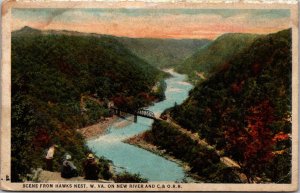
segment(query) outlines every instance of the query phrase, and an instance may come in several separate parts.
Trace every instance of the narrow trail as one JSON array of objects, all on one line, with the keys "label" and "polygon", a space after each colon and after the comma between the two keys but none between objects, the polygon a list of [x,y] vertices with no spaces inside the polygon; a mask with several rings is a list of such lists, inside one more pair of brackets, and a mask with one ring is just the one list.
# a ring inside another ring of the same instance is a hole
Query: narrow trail
[{"label": "narrow trail", "polygon": [[[204,140],[199,137],[198,133],[194,133],[187,129],[183,128],[179,125],[173,120],[169,117],[166,121],[171,124],[179,130],[179,131],[188,136],[192,139],[198,142],[198,144],[202,146],[206,146],[208,148],[213,149],[214,147],[210,145]],[[220,157],[220,161],[227,166],[230,167],[240,168],[239,164],[235,161],[228,157],[224,156],[222,157]],[[216,150],[217,154],[220,155],[220,151]]]},{"label": "narrow trail", "polygon": [[[198,133],[194,133],[184,128],[183,128],[179,125],[173,120],[169,117],[168,118],[166,121],[171,124],[179,130],[179,131],[188,136],[192,139],[198,142],[198,144],[204,146],[208,148],[214,148],[214,147],[210,145],[204,140],[199,137]],[[227,167],[241,169],[240,165],[237,162],[230,158],[225,156],[221,156],[220,151],[216,150],[216,152],[219,156],[220,154],[220,162],[227,166]],[[247,183],[247,176],[239,171],[235,171],[235,174],[239,176],[240,180],[246,183]]]}]

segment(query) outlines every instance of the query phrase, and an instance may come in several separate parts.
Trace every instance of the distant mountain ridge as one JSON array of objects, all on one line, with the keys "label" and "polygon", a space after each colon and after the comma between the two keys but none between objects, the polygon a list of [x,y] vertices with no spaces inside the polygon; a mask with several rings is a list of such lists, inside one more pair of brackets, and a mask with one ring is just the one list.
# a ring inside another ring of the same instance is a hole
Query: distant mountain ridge
[{"label": "distant mountain ridge", "polygon": [[167,67],[172,67],[182,62],[187,58],[191,56],[197,50],[211,42],[210,40],[204,39],[161,39],[139,38],[127,38],[123,37],[119,40],[135,54],[149,63],[160,68]]},{"label": "distant mountain ridge", "polygon": [[226,63],[230,60],[236,55],[240,53],[245,49],[248,48],[257,37],[260,37],[260,35],[254,34],[230,33],[219,36],[216,40],[215,40],[202,47],[191,56],[175,67],[178,72],[188,74],[189,80],[194,83],[207,79],[210,75],[219,70],[223,67],[226,67]]},{"label": "distant mountain ridge", "polygon": [[21,29],[11,33],[15,36],[18,36],[28,34],[56,34],[84,36],[105,37],[112,37],[116,39],[129,49],[136,55],[150,64],[156,67],[162,68],[167,67],[171,67],[178,64],[183,62],[187,58],[191,56],[197,50],[211,42],[211,40],[205,39],[168,39],[146,38],[137,38],[121,37],[103,34],[89,33],[80,32],[63,30],[39,30],[26,26]]}]

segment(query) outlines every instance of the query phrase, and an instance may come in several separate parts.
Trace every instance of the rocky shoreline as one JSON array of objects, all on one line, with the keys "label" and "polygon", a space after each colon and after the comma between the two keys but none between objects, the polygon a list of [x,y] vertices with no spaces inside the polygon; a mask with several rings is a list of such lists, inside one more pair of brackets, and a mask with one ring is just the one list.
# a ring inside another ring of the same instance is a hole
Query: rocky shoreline
[{"label": "rocky shoreline", "polygon": [[[189,164],[181,160],[177,159],[173,156],[169,154],[164,150],[159,149],[158,147],[145,139],[145,138],[149,133],[151,131],[146,131],[144,132],[139,134],[125,140],[122,142],[127,143],[133,145],[146,150],[162,157],[163,157],[168,160],[176,163],[181,166],[187,175],[185,179],[185,182],[191,183],[198,182],[202,182],[199,180],[199,176],[195,175],[190,172],[191,168],[190,168]],[[76,130],[87,140],[91,140],[105,134],[110,126],[115,123],[115,127],[121,129],[126,126],[132,121],[133,117],[126,117],[127,120],[122,120],[124,121],[117,122],[118,118],[119,117],[114,115],[113,117],[104,118],[103,120],[93,125],[92,125],[78,129]],[[114,171],[113,173],[116,173],[115,172],[114,169],[110,168]],[[113,165],[110,166],[113,167]]]},{"label": "rocky shoreline", "polygon": [[181,166],[186,173],[187,175],[186,181],[189,183],[198,182],[202,182],[199,180],[199,176],[195,175],[190,172],[191,168],[190,168],[189,164],[181,160],[177,159],[173,156],[167,153],[166,150],[162,150],[160,149],[155,145],[150,142],[147,141],[146,138],[150,131],[146,131],[144,132],[139,134],[125,140],[123,142],[133,145],[151,152],[162,157],[163,157],[168,160],[176,163]]},{"label": "rocky shoreline", "polygon": [[118,118],[118,117],[114,115],[114,116],[106,118],[105,118],[101,121],[93,125],[92,125],[78,129],[76,130],[87,140],[89,140],[94,139],[106,133],[109,126],[115,122]]}]

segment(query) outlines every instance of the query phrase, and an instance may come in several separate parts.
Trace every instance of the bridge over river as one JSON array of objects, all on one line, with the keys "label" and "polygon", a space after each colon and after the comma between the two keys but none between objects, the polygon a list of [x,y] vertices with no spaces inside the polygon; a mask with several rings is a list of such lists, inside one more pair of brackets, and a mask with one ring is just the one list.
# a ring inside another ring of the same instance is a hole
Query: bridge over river
[{"label": "bridge over river", "polygon": [[156,118],[154,113],[152,111],[144,109],[139,109],[136,111],[131,111],[123,109],[119,109],[119,108],[112,106],[114,107],[110,107],[110,110],[112,110],[114,114],[118,115],[119,116],[120,116],[122,111],[123,112],[125,113],[134,115],[134,122],[137,122],[137,117],[139,116],[155,120],[159,119],[157,118]]},{"label": "bridge over river", "polygon": [[[134,122],[137,122],[137,116],[139,116],[155,120],[159,118],[156,118],[154,113],[152,111],[144,109],[139,109],[135,111],[134,110],[130,110],[119,108],[115,106],[114,106],[112,102],[108,102],[108,109],[109,109],[115,114],[119,116],[121,115],[121,112],[134,115]],[[98,99],[94,98],[90,96],[82,95],[80,101],[80,107],[82,111],[86,111],[84,103],[85,100],[90,100],[96,103],[101,106],[104,106],[105,104],[105,102]]]},{"label": "bridge over river", "polygon": [[[181,166],[158,155],[156,155],[146,150],[124,143],[123,141],[134,136],[142,133],[145,131],[150,130],[154,119],[158,119],[159,119],[157,114],[161,114],[164,110],[174,106],[174,103],[181,104],[188,96],[189,91],[193,88],[193,86],[185,82],[186,76],[178,74],[172,71],[167,71],[172,74],[172,78],[166,79],[167,87],[165,94],[166,96],[166,100],[160,102],[154,103],[154,105],[148,107],[147,110],[141,109],[136,112],[136,117],[140,118],[136,124],[131,123],[127,124],[120,128],[117,123],[110,126],[109,130],[106,134],[87,141],[87,145],[94,151],[97,156],[103,156],[112,161],[117,172],[127,171],[131,173],[139,173],[143,178],[147,178],[151,182],[180,182],[189,180]],[[134,115],[134,111],[129,113]],[[121,115],[122,109],[119,109]],[[154,113],[157,116],[157,118],[155,118]],[[155,112],[151,113],[148,111]]]}]

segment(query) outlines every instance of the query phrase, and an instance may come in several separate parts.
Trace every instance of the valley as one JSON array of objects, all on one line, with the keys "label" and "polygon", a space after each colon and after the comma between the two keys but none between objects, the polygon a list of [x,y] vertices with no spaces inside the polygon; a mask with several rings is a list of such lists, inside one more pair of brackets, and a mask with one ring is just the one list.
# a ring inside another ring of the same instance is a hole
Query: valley
[{"label": "valley", "polygon": [[[291,179],[290,173],[291,155],[291,64],[291,30],[285,30],[268,35],[246,34],[224,34],[214,40],[198,39],[162,39],[117,37],[109,35],[50,30],[44,31],[26,27],[12,33],[12,169],[14,181],[21,181],[20,177],[30,173],[31,167],[43,167],[43,150],[53,143],[60,145],[55,167],[59,171],[59,158],[68,152],[73,156],[75,164],[82,170],[81,165],[87,154],[92,152],[96,154],[102,165],[102,175],[109,180],[108,165],[113,164],[115,172],[138,174],[132,178],[153,182],[161,181],[180,182],[229,183],[289,183]],[[110,104],[130,112],[136,112],[141,108],[155,113],[156,120],[138,117],[136,123],[125,113],[122,120],[109,111]],[[16,161],[21,159],[26,161],[21,164]]]}]

